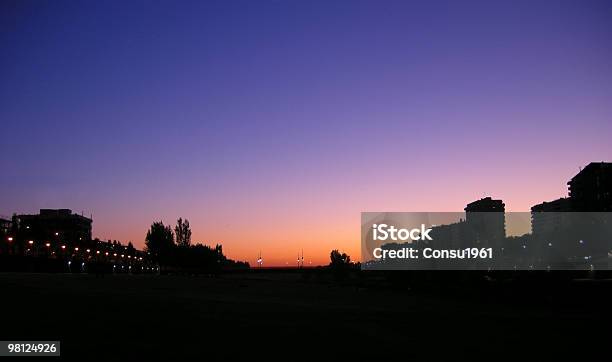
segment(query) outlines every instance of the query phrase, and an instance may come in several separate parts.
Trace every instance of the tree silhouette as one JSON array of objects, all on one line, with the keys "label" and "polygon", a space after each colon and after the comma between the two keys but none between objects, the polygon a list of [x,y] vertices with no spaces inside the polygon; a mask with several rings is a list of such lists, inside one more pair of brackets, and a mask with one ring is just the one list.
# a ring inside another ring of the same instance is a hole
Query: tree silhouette
[{"label": "tree silhouette", "polygon": [[350,265],[350,256],[345,253],[341,253],[336,249],[335,249],[331,251],[330,256],[331,261],[330,264],[331,267],[345,267],[349,265]]},{"label": "tree silhouette", "polygon": [[164,263],[169,257],[174,246],[174,238],[172,230],[170,226],[166,226],[161,222],[154,222],[151,226],[147,233],[145,240],[146,249],[160,264]]},{"label": "tree silhouette", "polygon": [[189,221],[186,218],[183,222],[183,218],[179,218],[175,227],[176,244],[181,247],[189,247],[191,243],[191,237],[192,233],[190,227]]}]

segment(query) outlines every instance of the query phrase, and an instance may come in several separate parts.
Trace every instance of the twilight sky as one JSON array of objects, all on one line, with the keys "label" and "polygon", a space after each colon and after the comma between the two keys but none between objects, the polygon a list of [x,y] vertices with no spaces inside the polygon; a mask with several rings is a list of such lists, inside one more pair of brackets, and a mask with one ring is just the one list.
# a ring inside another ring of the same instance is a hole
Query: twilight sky
[{"label": "twilight sky", "polygon": [[130,1],[1,1],[0,6],[0,214],[35,213],[41,208],[70,208],[94,217],[94,236],[142,245],[146,230],[154,219],[172,223],[180,216],[191,220],[194,242],[222,243],[228,256],[253,263],[261,249],[267,265],[294,265],[298,250],[303,249],[307,264],[327,263],[330,249],[339,248],[359,259],[360,211],[461,211],[466,203],[487,195],[503,199],[510,211],[527,211],[532,204],[566,195],[566,181],[590,161],[612,160],[612,1],[294,1]]}]

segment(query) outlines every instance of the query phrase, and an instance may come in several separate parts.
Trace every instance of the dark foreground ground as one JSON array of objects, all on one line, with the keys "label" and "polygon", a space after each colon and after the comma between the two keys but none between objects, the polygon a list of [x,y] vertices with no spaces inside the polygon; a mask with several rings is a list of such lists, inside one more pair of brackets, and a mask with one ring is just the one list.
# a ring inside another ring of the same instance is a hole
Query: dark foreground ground
[{"label": "dark foreground ground", "polygon": [[[404,360],[442,357],[446,360],[463,358],[497,360],[512,357],[531,359],[537,355],[548,356],[578,352],[582,360],[607,348],[612,341],[610,319],[612,307],[609,291],[612,285],[607,281],[574,281],[550,290],[547,286],[523,288],[505,285],[469,287],[457,286],[448,290],[415,291],[404,287],[396,288],[357,287],[333,282],[306,281],[297,274],[285,274],[273,272],[212,277],[108,275],[102,279],[91,275],[0,273],[0,340],[62,340],[62,356],[86,361],[95,358],[143,361],[158,358],[173,360],[349,360]],[[608,360],[605,354],[598,359]]]}]

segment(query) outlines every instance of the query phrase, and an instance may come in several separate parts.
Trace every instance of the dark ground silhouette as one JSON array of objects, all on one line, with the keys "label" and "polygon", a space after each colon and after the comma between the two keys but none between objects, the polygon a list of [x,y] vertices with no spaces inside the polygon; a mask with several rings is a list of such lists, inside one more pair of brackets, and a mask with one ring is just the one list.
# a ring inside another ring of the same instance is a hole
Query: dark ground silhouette
[{"label": "dark ground silhouette", "polygon": [[143,275],[111,275],[103,279],[84,274],[18,274],[0,273],[1,340],[35,339],[61,340],[62,357],[127,359],[189,357],[205,360],[320,360],[339,359],[408,360],[412,357],[485,358],[494,360],[511,356],[557,355],[577,350],[585,357],[607,347],[611,280],[581,280],[536,284],[480,283],[476,285],[460,284],[423,290],[401,285],[382,287],[357,286],[314,276],[305,279],[306,272],[261,272],[227,274],[217,278]]}]

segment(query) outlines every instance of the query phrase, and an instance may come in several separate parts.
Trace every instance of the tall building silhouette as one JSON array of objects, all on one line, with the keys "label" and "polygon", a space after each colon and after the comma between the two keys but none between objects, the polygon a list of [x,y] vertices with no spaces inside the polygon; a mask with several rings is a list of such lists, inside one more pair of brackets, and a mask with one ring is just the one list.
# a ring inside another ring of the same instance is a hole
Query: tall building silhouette
[{"label": "tall building silhouette", "polygon": [[589,164],[567,182],[569,189],[568,197],[561,198],[556,200],[535,205],[531,209],[532,229],[533,241],[540,251],[537,261],[541,264],[561,268],[577,268],[608,269],[608,253],[612,246],[612,242],[609,238],[612,232],[609,217],[605,212],[612,211],[612,163],[599,162]]},{"label": "tall building silhouette", "polygon": [[499,247],[505,236],[505,205],[502,200],[495,200],[490,197],[486,197],[470,203],[464,208],[466,218],[454,223],[432,227],[431,235],[433,236],[432,246],[443,249],[474,247]]},{"label": "tall building silhouette", "polygon": [[600,162],[597,163],[593,162],[588,165],[570,180],[567,184],[569,187],[569,197],[571,201],[573,211],[589,211],[593,212],[608,211],[612,211],[612,163]]},{"label": "tall building silhouette", "polygon": [[532,226],[532,231],[535,235],[558,230],[563,226],[568,224],[568,219],[571,215],[563,213],[568,212],[599,212],[612,211],[612,163],[600,162],[593,162],[588,165],[566,183],[569,187],[569,197],[560,198],[556,200],[535,205],[531,208]]},{"label": "tall building silhouette", "polygon": [[494,246],[498,245],[505,237],[505,205],[502,200],[495,200],[490,197],[486,197],[468,204],[464,209],[466,213],[466,222],[475,233],[475,242],[485,242]]},{"label": "tall building silhouette", "polygon": [[75,243],[81,241],[87,241],[91,240],[92,226],[92,219],[77,214],[73,214],[70,209],[41,209],[39,214],[31,215],[19,215],[19,231],[25,239],[40,241],[61,241],[64,243]]},{"label": "tall building silhouette", "polygon": [[550,232],[557,230],[566,223],[568,215],[563,212],[572,211],[571,200],[568,198],[560,198],[556,200],[535,205],[531,209],[531,215],[532,233],[535,234]]}]

